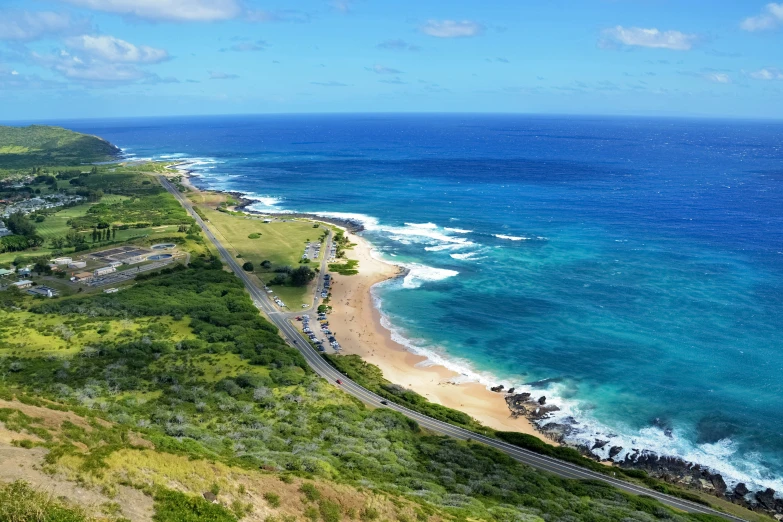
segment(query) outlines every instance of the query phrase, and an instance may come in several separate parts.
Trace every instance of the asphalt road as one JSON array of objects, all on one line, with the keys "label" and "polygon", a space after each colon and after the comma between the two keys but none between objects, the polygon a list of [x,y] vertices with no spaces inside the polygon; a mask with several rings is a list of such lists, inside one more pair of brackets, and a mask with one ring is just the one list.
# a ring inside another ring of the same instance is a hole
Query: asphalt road
[{"label": "asphalt road", "polygon": [[612,485],[625,492],[652,497],[667,505],[686,512],[715,515],[729,520],[738,521],[745,520],[686,500],[681,499],[599,473],[553,458],[537,454],[528,450],[460,428],[390,402],[386,405],[381,405],[381,397],[360,386],[339,372],[325,361],[323,357],[310,345],[308,341],[287,319],[290,314],[279,312],[266,295],[253,281],[211,232],[204,221],[194,211],[192,205],[164,176],[159,176],[160,182],[186,209],[201,227],[207,237],[215,246],[223,259],[235,274],[242,280],[254,303],[279,329],[287,341],[299,350],[313,370],[322,377],[335,384],[337,379],[341,379],[342,385],[338,385],[346,392],[356,397],[369,406],[380,408],[384,407],[397,411],[418,422],[420,426],[435,433],[446,435],[459,439],[477,441],[502,451],[518,461],[538,469],[544,470],[565,478],[601,481]]}]

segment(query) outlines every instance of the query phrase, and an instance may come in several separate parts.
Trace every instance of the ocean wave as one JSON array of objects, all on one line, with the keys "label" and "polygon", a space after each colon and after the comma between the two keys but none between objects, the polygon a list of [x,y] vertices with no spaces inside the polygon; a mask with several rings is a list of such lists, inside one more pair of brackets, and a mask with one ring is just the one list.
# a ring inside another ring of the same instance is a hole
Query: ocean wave
[{"label": "ocean wave", "polygon": [[447,250],[452,250],[470,247],[474,246],[474,244],[470,242],[466,242],[462,243],[451,243],[441,244],[433,246],[425,247],[424,251],[430,251],[435,252]]},{"label": "ocean wave", "polygon": [[365,230],[376,230],[378,227],[378,219],[364,214],[356,213],[330,212],[315,212],[314,214],[319,216],[357,222],[362,224]]},{"label": "ocean wave", "polygon": [[418,288],[425,283],[438,281],[453,277],[459,274],[457,271],[432,267],[415,263],[402,264],[408,271],[403,280],[402,287],[408,289]]},{"label": "ocean wave", "polygon": [[482,255],[480,251],[473,251],[475,252],[461,253],[454,253],[449,255],[454,259],[466,261],[473,261],[482,259],[486,259],[482,257],[481,258],[476,256]]},{"label": "ocean wave", "polygon": [[514,241],[519,241],[528,240],[531,239],[526,237],[520,236],[514,236],[499,234],[493,234],[494,237],[501,239],[509,240]]},{"label": "ocean wave", "polygon": [[457,228],[444,227],[444,230],[451,232],[462,234],[466,234],[474,232],[471,230]]},{"label": "ocean wave", "polygon": [[418,223],[405,223],[406,226],[419,229],[437,229],[438,225],[431,223],[427,222],[429,223],[416,224]]}]

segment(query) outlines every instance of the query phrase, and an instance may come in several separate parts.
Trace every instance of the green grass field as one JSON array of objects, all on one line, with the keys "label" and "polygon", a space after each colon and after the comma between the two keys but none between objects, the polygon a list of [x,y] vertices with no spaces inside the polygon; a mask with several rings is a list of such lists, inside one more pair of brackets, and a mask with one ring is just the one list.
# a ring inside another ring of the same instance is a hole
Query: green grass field
[{"label": "green grass field", "polygon": [[[64,209],[49,216],[48,216],[44,222],[36,224],[36,229],[39,234],[46,239],[65,236],[71,228],[67,223],[69,219],[80,217],[85,215],[87,211],[94,203],[87,203]],[[126,196],[114,195],[106,195],[101,199],[101,203],[112,205],[128,199]],[[118,231],[118,233],[123,232],[128,231]]]},{"label": "green grass field", "polygon": [[[275,266],[289,265],[294,268],[298,267],[307,241],[316,241],[323,233],[323,228],[314,229],[311,222],[299,221],[263,223],[262,219],[234,216],[207,208],[202,208],[203,212],[233,255],[241,254],[241,262],[250,261],[255,265],[258,278],[264,283],[271,281],[276,274],[272,272],[261,272],[260,263],[267,259]],[[311,287],[293,287],[273,286],[274,294],[280,297],[291,310],[300,310],[302,304],[311,304]],[[262,236],[257,239],[249,239],[248,235],[258,232]],[[314,261],[310,266],[315,270],[320,265]]]}]

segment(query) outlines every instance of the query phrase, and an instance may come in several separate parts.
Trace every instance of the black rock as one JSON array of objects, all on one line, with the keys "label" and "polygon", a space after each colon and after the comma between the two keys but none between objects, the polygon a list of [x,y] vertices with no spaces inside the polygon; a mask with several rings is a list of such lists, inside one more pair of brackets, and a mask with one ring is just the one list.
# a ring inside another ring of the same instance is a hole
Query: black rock
[{"label": "black rock", "polygon": [[515,392],[515,388],[514,387],[510,388],[507,392],[507,393],[512,394]]},{"label": "black rock", "polygon": [[727,486],[724,480],[720,474],[716,474],[711,476],[710,480],[714,488],[716,495],[721,496],[725,495],[727,490]]},{"label": "black rock", "polygon": [[621,451],[622,453],[623,448],[619,446],[612,446],[614,447],[610,448],[609,454],[609,458],[613,458],[619,454]]},{"label": "black rock", "polygon": [[489,388],[494,392],[500,392],[504,389],[504,385],[500,384],[502,385],[500,385],[493,387]]},{"label": "black rock", "polygon": [[766,509],[771,511],[775,509],[775,490],[771,488],[767,488],[764,492],[757,492],[755,496],[760,505]]},{"label": "black rock", "polygon": [[538,399],[538,403],[541,405],[544,405],[546,402],[546,398],[547,397],[543,396]]},{"label": "black rock", "polygon": [[609,443],[609,441],[604,441],[597,439],[595,439],[595,443],[594,444],[591,448],[591,450],[600,449],[604,447],[605,445]]},{"label": "black rock", "polygon": [[734,490],[734,494],[738,496],[743,497],[749,493],[749,491],[745,483],[739,483],[735,486]]}]

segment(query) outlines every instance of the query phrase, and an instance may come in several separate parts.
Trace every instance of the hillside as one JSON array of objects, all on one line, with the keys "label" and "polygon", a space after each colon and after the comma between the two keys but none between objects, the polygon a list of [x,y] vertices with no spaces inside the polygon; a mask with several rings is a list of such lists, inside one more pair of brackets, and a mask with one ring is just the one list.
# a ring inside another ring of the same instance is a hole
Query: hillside
[{"label": "hillside", "polygon": [[65,166],[110,160],[118,157],[121,150],[104,139],[79,133],[59,127],[35,125],[25,127],[0,126],[0,169],[20,169],[44,166]]}]

